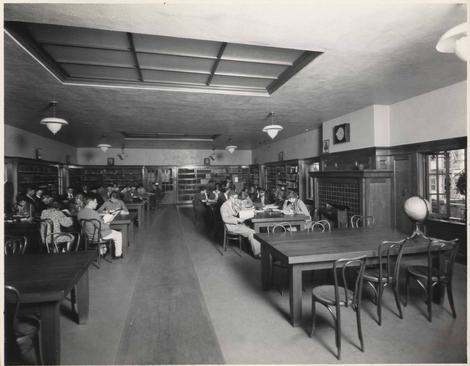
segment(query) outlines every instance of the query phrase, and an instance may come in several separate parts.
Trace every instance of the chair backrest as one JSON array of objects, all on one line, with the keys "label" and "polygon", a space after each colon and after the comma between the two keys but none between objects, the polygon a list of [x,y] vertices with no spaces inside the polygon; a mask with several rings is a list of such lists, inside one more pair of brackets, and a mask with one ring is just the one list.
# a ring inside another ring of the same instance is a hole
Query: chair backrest
[{"label": "chair backrest", "polygon": [[7,255],[20,255],[24,254],[28,244],[28,240],[26,236],[5,236],[4,250],[4,254]]},{"label": "chair backrest", "polygon": [[324,232],[326,229],[326,227],[324,223],[319,221],[315,221],[314,223],[313,221],[305,227],[307,231],[316,232]]},{"label": "chair backrest", "polygon": [[458,238],[450,241],[431,239],[428,245],[427,255],[428,261],[428,278],[430,278],[433,273],[433,268],[437,270],[438,276],[438,281],[443,281],[441,280],[450,281],[452,278],[453,272],[453,268],[458,249]]},{"label": "chair backrest", "polygon": [[[333,266],[335,301],[337,307],[339,306],[340,296],[339,297],[340,291],[344,291],[344,296],[345,304],[347,307],[351,300],[351,306],[356,307],[360,305],[361,300],[363,276],[365,267],[366,256],[358,256],[360,257],[345,258],[339,259],[334,262]],[[354,284],[353,288],[349,287],[348,277]],[[350,297],[351,295],[349,291],[352,291],[352,300]],[[338,277],[338,272],[340,273]]]},{"label": "chair backrest", "polygon": [[404,249],[407,239],[405,239],[398,241],[384,241],[378,245],[379,269],[379,283],[382,283],[383,278],[386,277],[386,283],[397,281],[399,275],[400,265]]},{"label": "chair backrest", "polygon": [[271,227],[268,227],[268,233],[271,231],[273,233],[277,232],[276,231],[280,232],[284,232],[288,231],[292,232],[292,227],[290,223],[288,222],[280,222],[282,223],[278,223]]},{"label": "chair backrest", "polygon": [[74,252],[78,251],[80,244],[80,240],[81,236],[79,232],[60,232],[58,233],[54,233],[50,235],[51,243],[50,245],[46,245],[46,247],[51,249],[47,252],[60,253],[67,253]]},{"label": "chair backrest", "polygon": [[85,241],[85,246],[87,250],[88,244],[100,243],[101,239],[101,222],[96,219],[80,219],[81,234]]},{"label": "chair backrest", "polygon": [[351,227],[354,228],[367,227],[374,226],[375,224],[375,217],[371,215],[366,216],[362,215],[352,215],[350,219]]},{"label": "chair backrest", "polygon": [[329,221],[324,219],[325,220],[319,220],[318,222],[322,224],[325,228],[326,231],[331,231],[331,225]]},{"label": "chair backrest", "polygon": [[40,234],[41,240],[44,245],[46,245],[46,249],[47,249],[48,239],[50,242],[50,234],[52,234],[54,229],[54,225],[52,220],[48,218],[44,219],[40,219]]},{"label": "chair backrest", "polygon": [[13,286],[5,285],[4,288],[5,314],[6,328],[12,331],[16,329],[17,323],[17,318],[19,310],[20,302],[20,294],[18,290]]}]

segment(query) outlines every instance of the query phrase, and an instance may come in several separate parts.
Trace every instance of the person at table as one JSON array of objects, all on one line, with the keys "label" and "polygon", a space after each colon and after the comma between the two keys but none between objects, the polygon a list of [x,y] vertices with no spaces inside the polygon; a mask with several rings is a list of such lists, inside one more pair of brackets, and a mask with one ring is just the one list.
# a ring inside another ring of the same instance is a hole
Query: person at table
[{"label": "person at table", "polygon": [[[114,230],[110,228],[109,224],[105,223],[99,214],[96,210],[97,204],[96,198],[88,196],[85,196],[84,200],[85,204],[84,208],[78,212],[77,217],[78,221],[83,220],[87,220],[94,219],[98,220],[101,224],[101,237],[106,240],[111,239],[114,241],[115,253],[115,257],[122,257],[122,233],[118,231]],[[94,234],[93,229],[90,224],[85,226],[86,233],[90,238]],[[106,252],[106,245],[100,248],[101,255]]]},{"label": "person at table", "polygon": [[268,204],[271,204],[272,202],[273,201],[269,200],[266,194],[266,190],[264,188],[260,187],[258,187],[256,200],[255,198],[254,202],[255,206],[259,207],[263,207]]},{"label": "person at table", "polygon": [[261,245],[259,241],[254,238],[255,231],[244,224],[244,220],[237,217],[238,213],[236,206],[236,201],[238,197],[236,192],[230,189],[227,193],[228,200],[223,203],[220,209],[222,220],[226,227],[229,233],[238,234],[242,235],[244,237],[248,238],[252,249],[253,254],[256,258],[260,258],[261,252]]},{"label": "person at table", "polygon": [[76,195],[72,203],[69,204],[69,208],[68,208],[70,216],[76,216],[80,210],[84,208],[85,204],[84,203],[84,199],[85,195],[81,193],[80,193]]},{"label": "person at table", "polygon": [[30,201],[26,199],[27,198],[23,195],[17,195],[16,202],[13,206],[13,215],[20,217],[23,219],[28,219],[32,220],[33,218],[34,207]]},{"label": "person at table", "polygon": [[250,197],[247,191],[242,191],[239,196],[240,204],[241,209],[246,209],[253,208],[254,206],[253,202]]},{"label": "person at table", "polygon": [[85,196],[89,194],[90,192],[88,185],[84,184],[81,189],[81,193]]},{"label": "person at table", "polygon": [[122,200],[119,199],[119,192],[113,191],[108,199],[99,207],[98,212],[107,212],[121,210],[121,213],[126,214],[130,213],[129,212],[125,204]]},{"label": "person at table", "polygon": [[274,199],[273,202],[280,208],[282,208],[284,204],[286,199],[286,195],[285,188],[282,186],[277,186],[275,190],[273,192]]},{"label": "person at table", "polygon": [[307,221],[312,219],[311,218],[309,211],[304,202],[300,199],[299,199],[298,195],[294,190],[293,192],[292,190],[288,192],[287,198],[284,203],[282,207],[283,210],[291,213],[298,214],[302,214],[308,217]]},{"label": "person at table", "polygon": [[67,187],[65,194],[60,197],[60,199],[62,202],[66,202],[69,203],[73,202],[75,195],[74,190],[71,186]]},{"label": "person at table", "polygon": [[[70,217],[65,215],[61,210],[61,204],[56,200],[51,197],[46,200],[48,207],[42,211],[40,218],[43,220],[48,219],[52,221],[52,228],[47,228],[43,222],[40,227],[41,234],[41,238],[45,238],[46,241],[44,244],[50,245],[52,242],[52,234],[58,233],[62,231],[61,227],[65,227],[67,228],[73,226],[73,219]],[[66,241],[66,245],[70,246],[70,241]],[[47,236],[45,237],[45,233]]]},{"label": "person at table", "polygon": [[201,186],[199,190],[199,193],[195,194],[193,201],[194,217],[196,225],[198,226],[206,223],[206,206],[208,201],[208,197],[207,190],[205,186]]},{"label": "person at table", "polygon": [[214,187],[214,190],[210,193],[209,198],[211,200],[217,201],[219,197],[222,193],[221,189],[220,188],[220,184],[218,183],[216,183]]}]

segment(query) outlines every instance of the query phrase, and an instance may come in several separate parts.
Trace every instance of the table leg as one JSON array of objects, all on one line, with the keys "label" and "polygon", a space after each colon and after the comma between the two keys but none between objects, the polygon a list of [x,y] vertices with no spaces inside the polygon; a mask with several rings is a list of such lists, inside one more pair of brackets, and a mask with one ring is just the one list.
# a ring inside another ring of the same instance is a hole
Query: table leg
[{"label": "table leg", "polygon": [[302,271],[297,267],[299,266],[291,265],[289,267],[289,281],[290,291],[289,295],[290,311],[290,318],[292,326],[299,326],[301,322],[302,314]]},{"label": "table leg", "polygon": [[60,301],[54,302],[47,302],[39,304],[41,323],[41,331],[43,360],[46,365],[56,365],[60,364],[60,310],[59,312],[60,305]]},{"label": "table leg", "polygon": [[[125,224],[121,226],[122,240],[122,250],[125,257],[127,254],[128,249],[129,245],[129,242],[128,227],[131,225]],[[131,224],[132,226],[132,223]]]},{"label": "table leg", "polygon": [[265,245],[261,244],[261,273],[262,289],[264,290],[268,290],[273,287],[272,286],[272,256],[268,250],[267,251]]},{"label": "table leg", "polygon": [[145,220],[145,211],[143,206],[141,206],[140,209],[141,212],[142,226],[144,226]]},{"label": "table leg", "polygon": [[88,271],[87,269],[78,282],[76,286],[76,308],[78,319],[78,324],[86,324],[88,319],[89,311],[89,284]]}]

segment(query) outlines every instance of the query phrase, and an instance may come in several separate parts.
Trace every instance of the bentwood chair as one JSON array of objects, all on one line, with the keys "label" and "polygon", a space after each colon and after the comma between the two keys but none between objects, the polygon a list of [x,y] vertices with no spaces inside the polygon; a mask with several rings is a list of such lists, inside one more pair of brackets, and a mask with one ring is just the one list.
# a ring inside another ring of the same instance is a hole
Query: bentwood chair
[{"label": "bentwood chair", "polygon": [[79,232],[61,232],[57,233],[53,233],[49,235],[48,245],[46,243],[46,248],[48,253],[67,253],[74,252],[78,251],[80,244],[81,240],[81,236]]},{"label": "bentwood chair", "polygon": [[7,236],[9,235],[5,236],[4,249],[4,254],[7,255],[20,255],[24,254],[28,245],[28,240],[26,236]]},{"label": "bentwood chair", "polygon": [[375,217],[372,215],[367,215],[369,216],[363,215],[355,215],[351,216],[350,221],[351,226],[353,229],[357,229],[361,227],[370,227],[375,225]]},{"label": "bentwood chair", "polygon": [[[307,231],[312,232],[323,232],[325,231],[330,227],[325,224],[322,219],[322,221],[317,221],[313,222],[313,221],[309,223],[306,229]],[[329,223],[327,224],[329,225]],[[329,229],[328,231],[330,231]]]},{"label": "bentwood chair", "polygon": [[8,365],[15,358],[22,364],[21,355],[29,351],[34,348],[37,363],[43,365],[41,333],[41,320],[36,316],[32,314],[22,315],[19,314],[21,298],[19,291],[14,286],[5,285],[4,289],[5,311],[5,334],[6,361]]},{"label": "bentwood chair", "polygon": [[[100,268],[100,259],[103,255],[103,259],[110,263],[113,262],[105,258],[107,253],[111,254],[111,248],[113,244],[112,238],[107,240],[102,238],[101,233],[101,222],[96,219],[81,219],[80,222],[81,231],[81,235],[84,239],[85,246],[85,250],[92,250],[96,249],[97,253],[97,267]],[[106,251],[103,253],[101,252],[102,248],[106,248]]]},{"label": "bentwood chair", "polygon": [[223,246],[223,250],[222,254],[227,251],[227,246],[229,246],[229,242],[232,241],[238,241],[239,249],[239,251],[235,250],[232,245],[232,247],[231,247],[235,253],[241,257],[242,245],[242,237],[240,234],[232,233],[229,232],[225,224],[224,225],[224,229]]},{"label": "bentwood chair", "polygon": [[41,240],[43,245],[46,247],[46,252],[48,245],[48,241],[50,241],[50,234],[52,234],[54,230],[53,222],[51,219],[45,218],[47,219],[41,219],[40,222],[40,228],[39,226]]},{"label": "bentwood chair", "polygon": [[[288,232],[286,231],[292,232],[292,227],[290,223],[288,222],[282,222],[270,227],[268,227],[268,235],[271,231],[271,233],[282,232]],[[286,271],[288,270],[288,267],[285,265],[279,260],[278,259],[274,259],[272,264],[273,268],[279,268]],[[277,288],[282,297],[284,292],[284,288],[288,287],[286,283],[286,286]],[[272,273],[272,281],[275,282],[274,280],[274,276],[275,272],[273,270]]]},{"label": "bentwood chair", "polygon": [[433,290],[435,286],[446,286],[447,295],[453,318],[456,318],[456,314],[453,297],[452,288],[453,269],[458,249],[458,239],[447,241],[430,239],[427,250],[427,265],[412,265],[407,267],[406,276],[406,289],[405,306],[407,305],[409,294],[410,279],[415,279],[421,288],[424,290],[428,313],[428,320],[432,322],[432,312]]},{"label": "bentwood chair", "polygon": [[[312,329],[310,334],[310,338],[315,334],[316,306],[317,302],[326,307],[334,319],[335,325],[335,337],[337,349],[337,358],[341,360],[341,307],[351,308],[356,314],[357,328],[361,351],[364,352],[364,345],[361,324],[361,319],[360,314],[363,276],[364,272],[366,256],[359,257],[339,259],[334,262],[333,269],[334,285],[323,285],[312,288]],[[349,286],[348,279],[354,283],[351,289]]]},{"label": "bentwood chair", "polygon": [[382,297],[385,286],[390,286],[393,291],[396,304],[400,318],[403,319],[403,315],[399,295],[399,276],[400,266],[404,248],[407,241],[407,238],[400,241],[383,241],[378,247],[377,252],[379,260],[379,267],[367,268],[364,273],[364,281],[373,291],[377,308],[377,321],[380,326],[382,322]]}]

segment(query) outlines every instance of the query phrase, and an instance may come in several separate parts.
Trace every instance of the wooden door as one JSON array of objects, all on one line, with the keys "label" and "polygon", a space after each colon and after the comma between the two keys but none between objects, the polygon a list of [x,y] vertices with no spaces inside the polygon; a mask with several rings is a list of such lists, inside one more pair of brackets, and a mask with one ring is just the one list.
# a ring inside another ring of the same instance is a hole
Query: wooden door
[{"label": "wooden door", "polygon": [[409,155],[401,155],[394,158],[394,201],[395,221],[397,230],[406,234],[410,234],[413,230],[413,226],[411,221],[405,214],[403,209],[405,201],[415,193],[412,185],[411,172],[411,163]]}]

